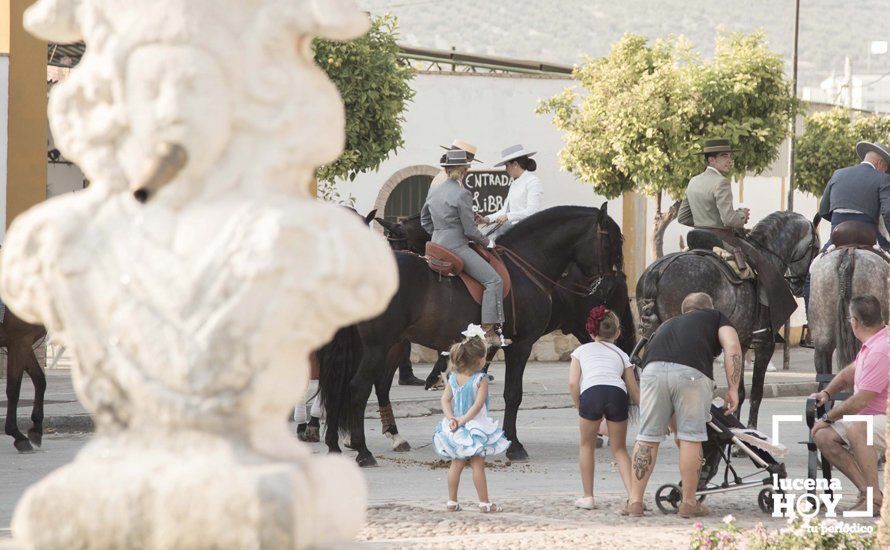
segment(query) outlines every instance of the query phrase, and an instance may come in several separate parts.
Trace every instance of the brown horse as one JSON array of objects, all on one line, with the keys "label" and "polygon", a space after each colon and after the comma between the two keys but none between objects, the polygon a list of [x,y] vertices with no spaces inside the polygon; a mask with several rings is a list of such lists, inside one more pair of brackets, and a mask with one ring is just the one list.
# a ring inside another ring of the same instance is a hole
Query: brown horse
[{"label": "brown horse", "polygon": [[[45,375],[39,363],[34,350],[35,344],[46,336],[46,331],[44,327],[27,323],[16,316],[7,307],[3,321],[0,325],[0,347],[7,349],[7,415],[5,423],[5,433],[14,438],[14,447],[22,453],[35,451],[33,446],[40,447],[42,442],[44,413],[43,406],[46,383]],[[26,436],[19,431],[17,423],[17,411],[23,376],[26,372],[36,388],[31,417],[32,425]]]}]

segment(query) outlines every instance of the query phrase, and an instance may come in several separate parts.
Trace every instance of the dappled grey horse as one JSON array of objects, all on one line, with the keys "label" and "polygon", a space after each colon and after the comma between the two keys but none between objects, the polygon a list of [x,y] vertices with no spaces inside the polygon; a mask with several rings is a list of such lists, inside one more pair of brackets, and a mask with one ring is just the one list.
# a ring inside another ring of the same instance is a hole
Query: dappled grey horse
[{"label": "dappled grey horse", "polygon": [[883,317],[886,322],[888,315],[888,288],[887,278],[890,273],[890,264],[876,252],[857,248],[838,248],[827,252],[814,262],[811,269],[811,291],[809,304],[808,321],[815,349],[815,365],[817,374],[827,374],[832,372],[833,354],[837,351],[838,371],[851,363],[861,346],[853,334],[848,320],[850,300],[854,297],[869,294],[875,296],[883,306]]},{"label": "dappled grey horse", "polygon": [[[679,314],[682,301],[691,292],[705,292],[712,297],[716,308],[724,313],[737,329],[742,346],[745,351],[753,346],[755,355],[748,426],[756,427],[760,402],[762,398],[766,368],[775,348],[773,334],[779,327],[771,326],[768,308],[762,304],[754,281],[738,279],[726,263],[711,251],[697,250],[666,255],[649,266],[639,280],[636,292],[640,321],[640,336],[648,338],[662,322]],[[800,296],[809,266],[819,250],[819,238],[813,224],[801,215],[793,212],[774,212],[758,223],[746,239],[758,249],[765,261],[772,263],[777,270],[784,275],[794,294]],[[753,342],[755,333],[766,329],[768,333],[760,342]],[[745,397],[745,387],[741,383],[739,412]]]}]

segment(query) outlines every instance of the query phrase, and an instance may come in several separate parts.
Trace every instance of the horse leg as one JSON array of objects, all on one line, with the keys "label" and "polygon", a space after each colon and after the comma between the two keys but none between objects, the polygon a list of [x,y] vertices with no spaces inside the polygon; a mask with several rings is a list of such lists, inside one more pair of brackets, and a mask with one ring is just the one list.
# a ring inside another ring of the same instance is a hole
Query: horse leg
[{"label": "horse leg", "polygon": [[749,412],[748,427],[753,429],[757,428],[759,409],[762,400],[764,387],[766,369],[775,349],[775,343],[771,341],[767,341],[755,348],[755,355],[753,368]]},{"label": "horse leg", "polygon": [[17,450],[22,453],[34,451],[29,439],[19,431],[17,424],[17,411],[20,394],[22,380],[24,373],[24,362],[21,356],[14,347],[10,346],[8,350],[7,363],[7,379],[6,394],[8,403],[7,406],[7,415],[5,423],[5,433],[14,438],[14,445]]},{"label": "horse leg", "polygon": [[[366,445],[366,440],[364,430],[364,423],[365,409],[376,378],[372,373],[379,370],[387,355],[386,350],[382,350],[379,346],[375,347],[368,346],[364,351],[358,371],[350,382],[352,417],[349,447],[357,451],[356,461],[360,467],[369,467],[378,465],[376,461]],[[387,369],[388,375],[392,376],[394,372]]]},{"label": "horse leg", "polygon": [[396,353],[390,352],[390,359],[395,355],[397,361],[393,364],[389,364],[382,378],[375,385],[375,389],[378,401],[382,432],[392,443],[392,450],[396,452],[407,452],[411,450],[410,444],[399,434],[394,415],[390,398],[390,392],[394,377],[394,372],[399,368],[399,363],[398,358],[403,356],[399,349]]},{"label": "horse leg", "polygon": [[513,342],[505,351],[506,372],[504,393],[505,405],[504,428],[505,434],[511,443],[506,453],[507,458],[512,461],[523,462],[529,459],[528,454],[518,438],[516,424],[518,410],[523,396],[522,382],[524,370],[532,347],[531,343],[521,342],[522,343]]},{"label": "horse leg", "polygon": [[832,362],[834,350],[833,346],[829,346],[816,341],[815,346],[814,361],[817,374],[830,374],[832,371]]},{"label": "horse leg", "polygon": [[35,390],[35,396],[31,416],[32,426],[28,432],[28,438],[35,446],[40,447],[42,443],[44,412],[44,398],[46,387],[46,377],[32,349],[29,355],[27,372],[33,383]]}]

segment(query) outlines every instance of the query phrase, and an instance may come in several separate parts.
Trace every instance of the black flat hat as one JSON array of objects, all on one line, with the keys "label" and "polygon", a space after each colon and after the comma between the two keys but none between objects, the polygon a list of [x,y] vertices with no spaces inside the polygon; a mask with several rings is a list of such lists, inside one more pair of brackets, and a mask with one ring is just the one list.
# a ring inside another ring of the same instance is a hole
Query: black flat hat
[{"label": "black flat hat", "polygon": [[711,139],[705,141],[701,154],[716,153],[733,152],[737,151],[731,147],[729,139]]}]

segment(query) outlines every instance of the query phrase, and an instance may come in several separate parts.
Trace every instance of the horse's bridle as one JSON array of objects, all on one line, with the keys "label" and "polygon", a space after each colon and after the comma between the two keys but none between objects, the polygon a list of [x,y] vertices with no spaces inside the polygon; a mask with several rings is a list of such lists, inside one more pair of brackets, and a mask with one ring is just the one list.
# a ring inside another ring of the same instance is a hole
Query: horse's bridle
[{"label": "horse's bridle", "polygon": [[[800,256],[787,261],[771,249],[755,239],[748,237],[748,240],[757,245],[761,249],[778,259],[783,266],[786,273],[793,273],[792,266],[803,260],[809,255],[808,265],[819,254],[818,237],[815,227],[811,227],[811,237],[810,242],[806,249]],[[802,274],[798,275],[784,275],[784,277],[790,284],[803,282],[806,276],[806,271]]]}]

